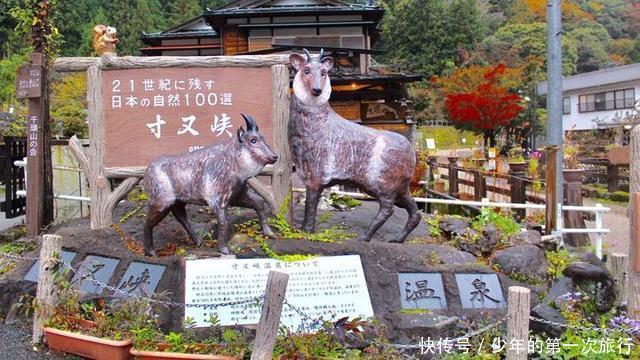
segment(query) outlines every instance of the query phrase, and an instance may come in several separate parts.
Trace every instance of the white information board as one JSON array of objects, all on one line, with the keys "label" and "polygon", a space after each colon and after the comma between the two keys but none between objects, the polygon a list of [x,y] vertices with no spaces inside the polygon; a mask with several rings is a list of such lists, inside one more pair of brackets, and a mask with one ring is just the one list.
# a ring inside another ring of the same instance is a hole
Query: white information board
[{"label": "white information board", "polygon": [[[185,282],[185,304],[214,304],[242,300],[259,296],[264,294],[269,271],[279,271],[289,274],[286,296],[287,301],[312,319],[336,320],[343,317],[372,317],[373,312],[359,254],[344,256],[319,257],[297,262],[285,262],[272,259],[202,259],[186,261]],[[261,306],[243,304],[215,308],[185,307],[185,317],[194,318],[197,327],[209,326],[208,320],[211,315],[216,315],[221,325],[238,325],[257,324],[260,320]],[[280,321],[292,330],[297,330],[303,323],[303,316],[285,304]]]}]

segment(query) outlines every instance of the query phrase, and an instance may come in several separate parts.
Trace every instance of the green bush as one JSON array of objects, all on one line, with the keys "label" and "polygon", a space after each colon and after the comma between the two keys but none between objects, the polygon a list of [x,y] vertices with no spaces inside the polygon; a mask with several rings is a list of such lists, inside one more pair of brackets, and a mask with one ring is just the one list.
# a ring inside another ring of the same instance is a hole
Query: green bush
[{"label": "green bush", "polygon": [[629,193],[627,192],[621,191],[618,191],[611,193],[610,198],[611,200],[616,201],[625,202],[629,202]]}]

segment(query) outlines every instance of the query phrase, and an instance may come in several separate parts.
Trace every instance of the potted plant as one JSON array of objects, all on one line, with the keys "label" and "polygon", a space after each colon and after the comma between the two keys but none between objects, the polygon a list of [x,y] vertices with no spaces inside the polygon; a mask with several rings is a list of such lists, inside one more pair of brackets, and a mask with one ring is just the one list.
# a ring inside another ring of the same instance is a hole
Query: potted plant
[{"label": "potted plant", "polygon": [[542,157],[542,153],[538,151],[534,151],[530,153],[529,158],[528,174],[533,184],[533,191],[538,192],[541,190],[542,184],[539,179],[540,161]]},{"label": "potted plant", "polygon": [[565,136],[563,154],[563,177],[566,182],[580,182],[582,178],[584,170],[579,168],[578,163],[579,146],[573,142],[573,128],[569,130]]},{"label": "potted plant", "polygon": [[525,171],[526,164],[523,153],[523,149],[519,146],[514,146],[509,150],[508,155],[509,155],[508,160],[509,168],[511,172],[521,173]]},{"label": "potted plant", "polygon": [[623,146],[616,144],[611,144],[606,147],[607,152],[606,156],[610,163],[614,165],[626,164],[630,163],[630,146]]},{"label": "potted plant", "polygon": [[249,350],[249,344],[243,333],[235,329],[228,328],[223,330],[220,328],[218,319],[213,314],[208,321],[211,325],[208,338],[199,341],[195,334],[193,319],[186,318],[183,333],[174,332],[164,335],[152,324],[132,330],[133,334],[133,347],[130,352],[136,359],[145,360],[153,360],[160,359],[164,360],[181,359],[208,360],[239,360],[243,358],[245,352]]},{"label": "potted plant", "polygon": [[471,161],[472,161],[476,168],[482,168],[486,160],[485,157],[485,153],[483,148],[481,147],[476,147],[472,152],[471,157]]},{"label": "potted plant", "polygon": [[116,360],[130,359],[130,350],[132,343],[128,332],[129,326],[139,320],[140,312],[130,311],[140,304],[133,304],[133,300],[122,301],[117,309],[107,309],[103,300],[95,302],[82,304],[79,300],[79,291],[71,289],[67,281],[61,281],[62,287],[58,304],[55,308],[52,316],[45,323],[44,331],[49,348],[93,359]]}]

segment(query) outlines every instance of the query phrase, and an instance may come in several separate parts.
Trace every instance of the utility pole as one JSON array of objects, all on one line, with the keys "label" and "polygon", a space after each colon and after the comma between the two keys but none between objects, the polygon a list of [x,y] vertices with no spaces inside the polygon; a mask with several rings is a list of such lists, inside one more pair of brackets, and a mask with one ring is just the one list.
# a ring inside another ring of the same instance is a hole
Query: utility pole
[{"label": "utility pole", "polygon": [[546,206],[556,206],[556,214],[559,214],[559,207],[563,200],[563,187],[562,164],[563,152],[562,91],[562,10],[561,6],[562,0],[548,0],[547,15],[547,128],[547,145],[555,145],[558,147],[556,167],[556,177],[557,189],[554,203]]}]

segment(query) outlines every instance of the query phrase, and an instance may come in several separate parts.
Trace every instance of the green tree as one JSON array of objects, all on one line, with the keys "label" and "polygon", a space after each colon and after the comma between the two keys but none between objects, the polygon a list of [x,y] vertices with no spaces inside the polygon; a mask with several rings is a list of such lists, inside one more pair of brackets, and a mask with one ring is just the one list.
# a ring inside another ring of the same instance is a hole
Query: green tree
[{"label": "green tree", "polygon": [[107,14],[109,21],[109,25],[116,27],[118,34],[119,42],[117,48],[118,55],[139,55],[139,49],[142,45],[140,38],[143,32],[153,32],[162,30],[166,27],[165,15],[162,6],[158,0],[141,0],[137,1],[125,0],[113,0],[108,3]]},{"label": "green tree", "polygon": [[60,14],[60,18],[58,19],[59,29],[63,39],[60,50],[60,56],[86,56],[90,54],[82,53],[82,46],[84,39],[84,31],[87,26],[91,26],[90,21],[96,11],[102,10],[102,5],[100,1],[96,0],[80,0],[76,1],[59,1]]},{"label": "green tree", "polygon": [[92,56],[96,55],[93,48],[93,26],[100,24],[105,25],[109,23],[104,8],[101,6],[97,8],[97,9],[92,19],[89,23],[83,24],[82,39],[78,51],[79,56]]},{"label": "green tree", "polygon": [[481,13],[476,0],[453,0],[449,6],[446,13],[449,20],[449,32],[452,42],[457,45],[458,49],[463,49],[470,52],[484,36],[486,31],[486,27],[483,21]]},{"label": "green tree", "polygon": [[183,23],[193,18],[202,14],[202,9],[199,0],[179,0],[177,1],[172,1],[168,2],[167,7],[167,23],[168,27],[173,27]]},{"label": "green tree", "polygon": [[52,83],[51,104],[51,120],[55,127],[59,135],[63,135],[69,137],[76,135],[81,138],[86,138],[88,134],[88,128],[86,122],[87,113],[86,110],[86,75],[83,73],[74,73],[65,75],[57,81]]},{"label": "green tree", "polygon": [[403,71],[416,71],[427,75],[440,74],[447,68],[452,68],[457,54],[457,46],[452,40],[449,30],[449,22],[446,15],[446,8],[442,0],[425,1],[415,0],[396,0],[394,5],[387,1],[383,2],[386,12],[382,22],[382,38],[383,46],[387,51],[384,60],[395,69]]},{"label": "green tree", "polygon": [[[503,26],[495,33],[481,42],[477,49],[476,57],[478,62],[490,64],[495,64],[501,62],[505,63],[509,67],[517,67],[536,59],[535,61],[544,61],[546,58],[546,23],[532,23],[528,24],[520,23],[511,23]],[[576,69],[576,63],[577,57],[575,45],[570,37],[563,37],[563,74],[568,75],[573,74]]]},{"label": "green tree", "polygon": [[579,73],[597,70],[606,66],[610,62],[608,54],[608,49],[611,39],[606,29],[602,25],[592,22],[588,22],[566,34],[568,38],[572,39],[577,48],[578,60],[577,58],[576,68]]},{"label": "green tree", "polygon": [[14,103],[16,76],[18,68],[26,62],[27,58],[26,54],[14,54],[4,59],[0,60],[0,111],[4,111],[7,110],[8,106]]}]

